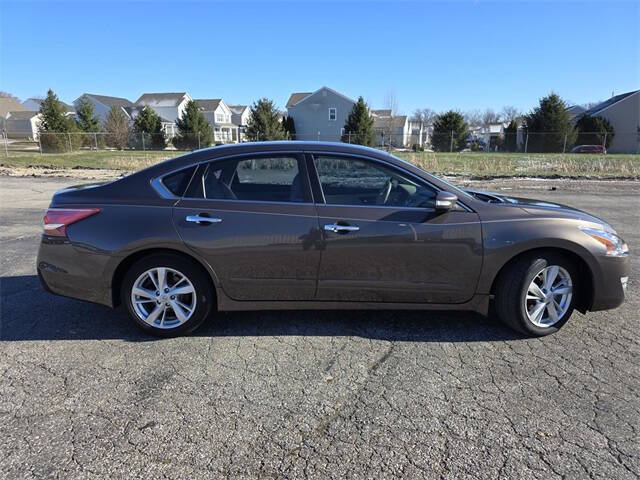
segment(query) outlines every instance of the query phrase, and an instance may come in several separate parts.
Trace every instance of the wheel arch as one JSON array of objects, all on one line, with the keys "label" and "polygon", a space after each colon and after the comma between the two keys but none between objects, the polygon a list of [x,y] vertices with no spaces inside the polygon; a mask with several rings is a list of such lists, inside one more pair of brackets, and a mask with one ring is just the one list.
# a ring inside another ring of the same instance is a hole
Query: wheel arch
[{"label": "wheel arch", "polygon": [[215,297],[213,307],[217,309],[218,299],[217,283],[215,273],[194,256],[181,250],[163,247],[164,248],[147,248],[132,253],[127,256],[117,265],[112,276],[111,287],[112,304],[114,308],[121,305],[120,292],[125,275],[131,266],[140,259],[153,254],[169,254],[181,257],[191,262],[203,271],[209,280]]},{"label": "wheel arch", "polygon": [[575,307],[580,312],[585,313],[590,309],[594,295],[594,274],[588,262],[578,254],[568,249],[560,247],[539,247],[522,251],[514,255],[504,263],[492,280],[490,292],[494,297],[496,287],[501,277],[513,263],[526,256],[533,256],[537,254],[548,253],[555,253],[563,255],[569,258],[578,270],[579,277],[578,282],[579,287]]}]

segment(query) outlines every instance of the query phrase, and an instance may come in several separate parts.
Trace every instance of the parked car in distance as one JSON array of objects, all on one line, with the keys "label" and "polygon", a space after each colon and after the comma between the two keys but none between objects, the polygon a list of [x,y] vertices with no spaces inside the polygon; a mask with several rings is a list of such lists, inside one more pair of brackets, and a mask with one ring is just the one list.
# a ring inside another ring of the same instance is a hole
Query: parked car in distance
[{"label": "parked car in distance", "polygon": [[606,148],[602,145],[579,145],[572,148],[571,153],[589,153],[602,154],[606,154]]},{"label": "parked car in distance", "polygon": [[404,161],[378,150],[345,143],[291,142],[245,143],[200,150],[156,165],[110,183],[76,186],[56,192],[46,213],[36,269],[47,291],[114,307],[123,304],[135,324],[155,335],[168,336],[192,332],[214,311],[288,309],[388,309],[465,310],[487,314],[491,307],[505,324],[528,335],[545,335],[561,329],[575,309],[584,312],[615,308],[623,302],[630,269],[627,245],[605,221],[583,212],[557,204],[460,189]]}]

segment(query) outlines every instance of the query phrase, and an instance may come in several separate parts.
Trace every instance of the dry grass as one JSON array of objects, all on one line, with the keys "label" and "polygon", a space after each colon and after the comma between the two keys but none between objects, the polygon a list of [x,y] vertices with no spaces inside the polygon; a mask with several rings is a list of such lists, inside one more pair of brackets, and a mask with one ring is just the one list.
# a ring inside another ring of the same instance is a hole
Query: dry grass
[{"label": "dry grass", "polygon": [[[640,178],[640,155],[546,154],[498,153],[441,153],[421,152],[417,153],[395,152],[396,155],[415,164],[426,171],[442,175],[455,175],[486,178],[519,176],[548,178],[559,177],[626,178]],[[44,154],[25,152],[9,152],[9,157],[2,158],[0,153],[0,166],[11,167],[46,167],[52,169],[71,169],[76,168],[113,170],[126,172],[135,171],[170,158],[186,153],[177,151],[84,151],[64,154]]]}]

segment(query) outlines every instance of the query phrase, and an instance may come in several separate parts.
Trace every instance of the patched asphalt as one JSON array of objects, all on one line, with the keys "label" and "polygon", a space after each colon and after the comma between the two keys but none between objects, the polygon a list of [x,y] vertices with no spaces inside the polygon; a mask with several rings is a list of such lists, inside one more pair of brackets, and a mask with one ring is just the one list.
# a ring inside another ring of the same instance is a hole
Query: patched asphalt
[{"label": "patched asphalt", "polygon": [[[217,315],[191,337],[158,341],[139,332],[121,311],[50,295],[42,290],[34,271],[42,215],[52,192],[78,180],[0,177],[0,372],[0,478],[399,478],[581,478],[628,479],[640,477],[640,371],[639,324],[640,262],[635,254],[627,301],[619,310],[575,315],[559,333],[542,339],[524,339],[492,319],[464,313],[394,312],[255,312]],[[594,213],[612,223],[635,251],[640,245],[640,183],[500,182],[508,192],[560,202]]]}]

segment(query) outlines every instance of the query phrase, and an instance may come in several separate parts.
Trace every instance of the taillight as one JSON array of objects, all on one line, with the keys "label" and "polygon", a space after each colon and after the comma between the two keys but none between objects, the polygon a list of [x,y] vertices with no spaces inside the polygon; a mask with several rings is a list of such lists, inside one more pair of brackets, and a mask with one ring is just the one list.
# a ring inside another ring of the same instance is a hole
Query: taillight
[{"label": "taillight", "polygon": [[67,226],[94,215],[100,212],[100,209],[95,208],[79,209],[51,208],[46,211],[43,221],[45,235],[56,236],[66,236],[66,230]]}]

